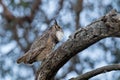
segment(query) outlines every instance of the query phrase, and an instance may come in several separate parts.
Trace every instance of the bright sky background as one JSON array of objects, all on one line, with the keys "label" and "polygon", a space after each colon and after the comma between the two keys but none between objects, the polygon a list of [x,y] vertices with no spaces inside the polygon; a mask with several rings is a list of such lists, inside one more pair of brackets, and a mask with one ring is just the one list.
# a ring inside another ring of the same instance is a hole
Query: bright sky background
[{"label": "bright sky background", "polygon": [[[85,58],[89,58],[93,61],[94,61],[96,65],[93,67],[96,68],[107,65],[107,64],[109,64],[104,61],[103,60],[105,54],[106,54],[100,47],[96,46],[97,42],[96,44],[85,50],[78,54],[81,54],[79,55],[80,59],[81,60]],[[102,1],[104,5],[107,5],[111,3],[111,0],[98,0],[92,1],[94,0],[89,0],[90,2],[94,4],[94,7],[97,7],[92,12],[89,10],[83,10],[81,14],[80,15],[81,20],[79,21],[81,21],[81,25],[84,26],[85,26],[92,22],[90,20],[92,19],[87,19],[86,14],[90,12],[90,16],[97,19],[98,18],[103,15],[105,15],[101,13],[101,15],[99,14],[97,10],[99,10],[97,6],[98,6],[99,3],[96,1]],[[47,15],[51,15],[48,17],[51,18],[53,17],[53,12],[55,11],[57,4],[55,4],[55,0],[48,1],[50,2],[48,3],[47,4],[48,0],[45,0],[42,2],[47,3],[42,5],[43,10],[47,10],[46,13]],[[3,59],[2,56],[3,55],[7,53],[13,49],[13,48],[17,47],[15,41],[13,41],[5,45],[0,46],[0,59]],[[13,75],[16,74],[21,74],[22,78],[23,77],[27,75],[29,75],[31,74],[27,74],[32,72],[31,70],[28,70],[23,67],[17,67],[20,66],[16,63],[14,67],[13,65]],[[62,21],[68,23],[68,22],[72,22],[74,18],[74,17],[75,16],[70,13],[65,14],[67,13],[65,12],[69,12],[64,10],[59,14],[63,15],[65,15],[61,17]],[[107,75],[108,80],[112,78],[111,74],[113,73],[111,71],[110,73],[106,73],[108,74],[106,75],[103,74],[96,76],[101,78],[101,80],[105,80],[104,79]],[[11,67],[13,64],[13,63],[10,58],[7,58],[5,63],[5,67],[7,70],[7,67]],[[69,29],[65,29],[67,30],[64,30],[65,34],[63,41],[67,40],[69,36],[72,32]],[[62,80],[67,80],[72,77],[78,76],[76,72],[70,72],[65,79]],[[57,75],[59,75],[60,76],[66,67],[69,66],[70,62],[68,62],[68,63],[64,65],[64,67],[59,70]],[[6,79],[1,79],[2,80],[14,80],[12,79],[16,80],[16,78],[17,77],[8,75],[4,78]],[[80,65],[84,65],[87,69],[84,70],[84,72],[90,71],[91,69],[89,65],[84,62],[85,63]],[[112,43],[110,39],[108,38],[104,40],[106,45],[111,46]],[[40,27],[43,32],[46,28],[46,24],[41,24],[43,25],[37,24],[36,25],[37,27],[42,26]],[[110,55],[107,56],[107,60],[109,61],[112,61],[113,59],[110,52],[106,53]],[[32,80],[34,79],[33,74],[33,72],[30,77],[28,80]],[[0,14],[3,10],[3,9],[0,4]],[[19,12],[17,12],[13,14],[19,15]],[[19,4],[19,0],[15,0],[17,4],[18,2]],[[79,68],[80,63],[78,66],[76,66],[79,70],[80,66]],[[86,3],[88,1],[86,0],[84,0],[84,3]],[[93,79],[89,79],[91,80],[95,80],[95,78],[91,78]],[[35,20],[37,21],[33,21],[37,23],[39,21]],[[68,5],[70,5],[66,2],[65,4]],[[84,6],[86,5],[82,5]],[[1,16],[0,18],[1,20]],[[0,40],[1,42],[1,38]],[[102,39],[101,41],[103,41]],[[1,74],[0,77],[1,78]]]}]

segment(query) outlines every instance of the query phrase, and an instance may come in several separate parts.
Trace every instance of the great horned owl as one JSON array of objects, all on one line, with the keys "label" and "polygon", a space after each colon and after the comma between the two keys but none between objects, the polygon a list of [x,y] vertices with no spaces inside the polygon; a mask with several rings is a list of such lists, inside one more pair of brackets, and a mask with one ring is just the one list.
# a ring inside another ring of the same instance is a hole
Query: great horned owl
[{"label": "great horned owl", "polygon": [[56,21],[55,20],[55,24],[46,31],[42,34],[44,35],[39,36],[33,43],[31,46],[30,50],[23,55],[22,57],[17,60],[17,63],[21,63],[22,62],[31,64],[32,63],[36,61],[41,61],[47,58],[51,52],[51,50],[52,52],[54,48],[57,43],[61,40],[63,36],[63,32],[62,28],[58,25]]}]

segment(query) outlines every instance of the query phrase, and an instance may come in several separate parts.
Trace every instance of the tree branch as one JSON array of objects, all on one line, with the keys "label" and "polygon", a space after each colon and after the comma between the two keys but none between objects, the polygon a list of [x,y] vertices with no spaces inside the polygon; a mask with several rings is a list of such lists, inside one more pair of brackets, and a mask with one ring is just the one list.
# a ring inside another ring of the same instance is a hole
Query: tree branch
[{"label": "tree branch", "polygon": [[33,19],[35,14],[38,9],[41,2],[41,0],[35,0],[32,6],[31,11],[31,15],[22,17],[15,17],[8,9],[3,3],[2,0],[0,0],[0,3],[3,7],[4,11],[3,14],[4,12],[3,16],[9,21],[13,21],[14,20],[18,23],[20,24],[25,21],[29,21],[27,22],[31,23]]},{"label": "tree branch", "polygon": [[41,0],[35,0],[32,6],[31,11],[31,15],[29,16],[30,22],[33,20],[35,14],[38,9],[40,4],[41,4]]},{"label": "tree branch", "polygon": [[77,4],[73,7],[76,7],[74,8],[76,15],[75,22],[76,20],[76,30],[80,28],[80,23],[79,25],[80,20],[80,16],[79,16],[81,11],[82,11],[83,7],[82,3],[83,5],[83,0],[77,0]]},{"label": "tree branch", "polygon": [[112,64],[114,65],[110,65],[99,68],[96,69],[81,75],[75,78],[71,78],[70,80],[87,80],[99,74],[109,72],[115,70],[120,70],[120,64]]},{"label": "tree branch", "polygon": [[[20,42],[19,43],[19,38],[17,32],[16,32],[17,28],[16,25],[20,25],[21,28],[23,23],[23,22],[27,21],[27,22],[31,23],[33,19],[35,14],[38,9],[41,2],[41,0],[35,0],[33,4],[32,5],[31,11],[31,15],[22,17],[15,17],[2,1],[3,0],[0,0],[0,4],[2,5],[4,10],[3,15],[7,21],[8,23],[7,22],[5,27],[8,28],[10,29],[8,30],[12,30],[10,31],[17,33],[12,35],[14,36],[13,37],[16,41],[20,47],[23,51],[26,51],[26,49],[24,49],[24,48]],[[27,39],[28,38],[25,38],[27,43],[28,43],[29,46],[30,44]],[[26,36],[27,32],[27,30],[25,34],[24,32],[24,36]],[[32,25],[29,25],[29,29],[31,26]],[[12,26],[11,24],[12,22]]]},{"label": "tree branch", "polygon": [[75,33],[71,35],[67,41],[65,42],[57,49],[44,61],[43,62],[37,73],[36,78],[37,76],[37,80],[52,80],[57,72],[68,60],[79,52],[85,49],[95,43],[104,38],[109,37],[120,37],[120,14],[119,14],[114,10],[113,10],[106,15],[102,17],[96,21],[92,23],[84,28],[82,28],[78,29]]},{"label": "tree branch", "polygon": [[9,21],[13,20],[15,17],[14,15],[13,17],[13,15],[7,8],[2,1],[3,0],[0,0],[0,3],[3,7],[4,11],[3,14],[4,12],[3,16]]}]

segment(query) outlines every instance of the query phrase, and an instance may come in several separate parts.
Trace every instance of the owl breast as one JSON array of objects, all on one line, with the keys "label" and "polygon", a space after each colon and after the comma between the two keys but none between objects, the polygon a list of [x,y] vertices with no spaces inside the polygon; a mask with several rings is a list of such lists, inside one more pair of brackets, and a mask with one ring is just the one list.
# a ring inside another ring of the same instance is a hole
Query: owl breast
[{"label": "owl breast", "polygon": [[58,31],[56,32],[56,36],[59,42],[60,41],[61,41],[63,37],[64,33],[62,31]]}]

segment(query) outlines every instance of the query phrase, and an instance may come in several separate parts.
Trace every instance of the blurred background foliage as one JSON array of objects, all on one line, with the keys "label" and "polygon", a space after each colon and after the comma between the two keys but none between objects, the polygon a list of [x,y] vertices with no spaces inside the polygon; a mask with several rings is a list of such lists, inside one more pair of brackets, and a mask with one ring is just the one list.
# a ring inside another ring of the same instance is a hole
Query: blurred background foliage
[{"label": "blurred background foliage", "polygon": [[[38,69],[39,65],[38,61],[32,65],[18,64],[17,65],[16,60],[26,52],[30,47],[30,46],[34,40],[37,36],[42,34],[43,31],[47,29],[51,25],[55,18],[57,19],[59,25],[63,28],[65,35],[63,40],[61,43],[67,40],[69,35],[79,28],[87,25],[94,21],[98,18],[104,15],[112,9],[116,9],[119,13],[120,9],[120,0],[0,0],[0,80],[34,80],[36,70]],[[81,52],[66,63],[58,72],[55,79],[58,80],[67,80],[72,77],[79,75],[91,70],[102,66],[120,62],[120,39],[116,38],[107,38],[98,42],[85,50]],[[113,71],[111,72],[102,74],[94,77],[89,80],[120,80],[120,71]],[[58,46],[60,45],[59,43]]]}]

